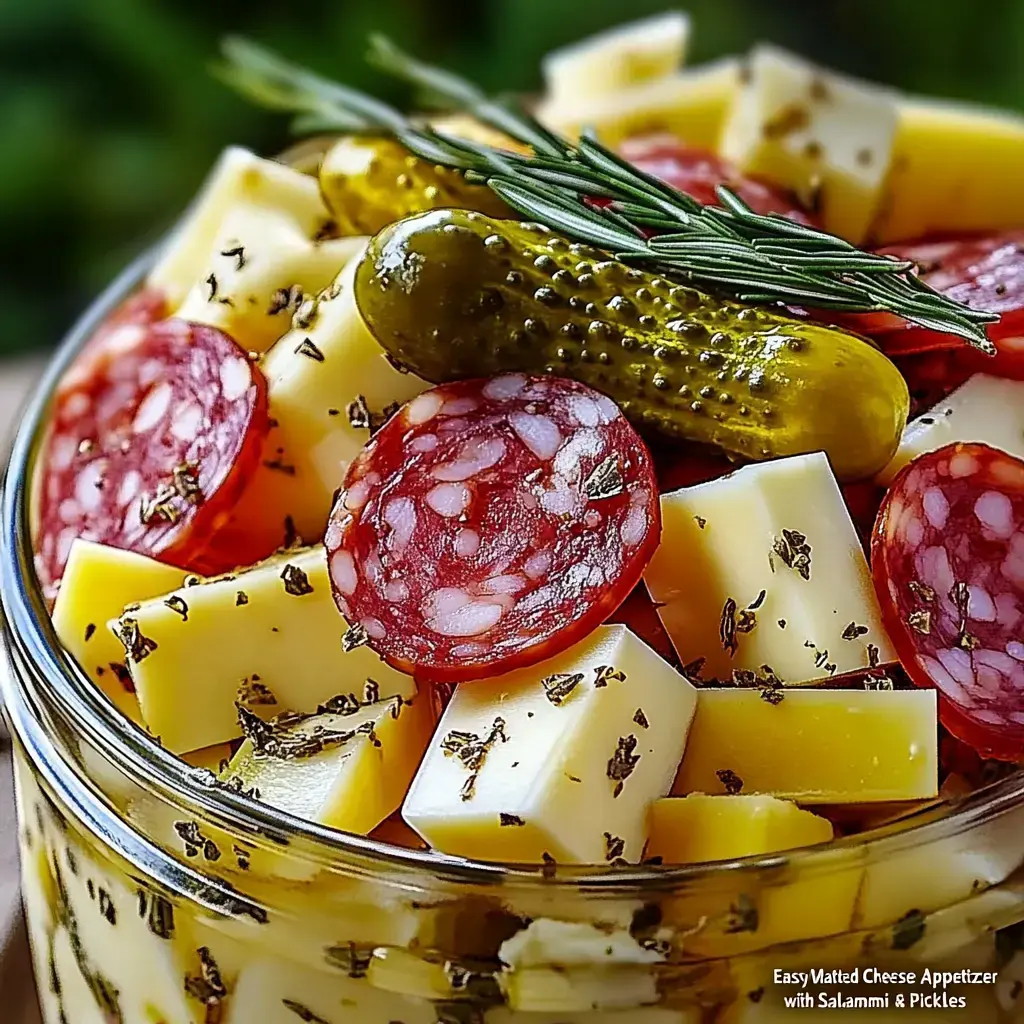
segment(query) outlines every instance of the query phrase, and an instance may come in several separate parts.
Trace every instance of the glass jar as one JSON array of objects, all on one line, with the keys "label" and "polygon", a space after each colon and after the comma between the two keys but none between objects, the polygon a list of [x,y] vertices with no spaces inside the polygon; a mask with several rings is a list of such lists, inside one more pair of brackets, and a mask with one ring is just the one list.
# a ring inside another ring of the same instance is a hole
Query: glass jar
[{"label": "glass jar", "polygon": [[[212,772],[178,760],[117,713],[59,646],[33,573],[27,503],[32,469],[54,384],[92,329],[145,274],[145,259],[116,281],[73,332],[26,412],[8,470],[2,513],[2,595],[11,672],[3,693],[14,740],[25,902],[45,1024],[687,1024],[714,1021],[742,1024],[790,1019],[784,998],[872,998],[872,1022],[915,1020],[924,994],[946,1008],[921,1008],[921,1020],[1010,1021],[1024,985],[1024,965],[1016,953],[1024,912],[1024,778],[1015,775],[959,802],[817,849],[695,868],[538,868],[479,864],[338,833],[291,817],[218,785]],[[921,979],[925,970],[1000,973],[998,982],[970,975],[958,985]],[[912,984],[878,976],[881,971],[915,973]],[[818,1021],[831,1011],[811,1008],[799,1020]],[[825,973],[801,983],[798,973],[814,969]]]}]

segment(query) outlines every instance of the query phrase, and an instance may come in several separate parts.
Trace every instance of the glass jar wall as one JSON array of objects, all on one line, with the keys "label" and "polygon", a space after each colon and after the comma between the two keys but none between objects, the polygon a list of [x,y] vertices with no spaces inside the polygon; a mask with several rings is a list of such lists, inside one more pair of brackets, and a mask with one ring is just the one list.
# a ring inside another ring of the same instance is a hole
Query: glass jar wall
[{"label": "glass jar wall", "polygon": [[[3,507],[3,604],[12,672],[3,694],[14,737],[25,901],[46,1024],[620,1024],[754,1024],[791,1018],[783,999],[830,997],[874,999],[863,1019],[875,1022],[921,1020],[1012,1021],[1024,987],[1024,961],[1016,951],[1024,907],[1024,780],[1010,777],[953,807],[938,808],[830,847],[705,868],[537,869],[478,864],[343,835],[293,819],[217,784],[209,768],[187,766],[119,716],[59,648],[33,575],[26,504],[33,460],[52,385],[83,339],[143,272],[140,266],[116,283],[75,331],[27,414],[11,460]],[[938,985],[920,980],[924,969],[997,975]],[[803,1008],[800,1020],[834,1019],[829,1010]],[[914,972],[910,986],[880,976],[880,972]],[[799,974],[814,970],[821,973],[801,987]]]}]

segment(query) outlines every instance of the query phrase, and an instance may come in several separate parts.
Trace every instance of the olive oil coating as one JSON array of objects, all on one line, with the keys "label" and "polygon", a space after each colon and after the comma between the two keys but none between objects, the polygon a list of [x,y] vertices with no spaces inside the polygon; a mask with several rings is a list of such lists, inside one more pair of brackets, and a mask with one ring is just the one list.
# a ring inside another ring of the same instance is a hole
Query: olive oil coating
[{"label": "olive oil coating", "polygon": [[443,207],[467,208],[496,216],[511,216],[511,211],[488,187],[468,184],[460,171],[432,164],[412,154],[397,141],[384,137],[353,137],[340,139],[325,155],[319,171],[320,192],[342,235],[374,234],[390,223],[410,215]]},{"label": "olive oil coating", "polygon": [[879,471],[894,454],[910,408],[907,387],[897,368],[871,344],[841,329],[793,319],[772,308],[748,307],[716,298],[610,259],[606,253],[567,241],[540,225],[496,220],[472,211],[446,209],[424,213],[390,225],[373,239],[356,272],[356,302],[372,333],[394,360],[433,383],[510,371],[550,374],[578,379],[613,398],[632,422],[647,433],[711,444],[754,461],[824,449],[840,479],[858,479]]}]

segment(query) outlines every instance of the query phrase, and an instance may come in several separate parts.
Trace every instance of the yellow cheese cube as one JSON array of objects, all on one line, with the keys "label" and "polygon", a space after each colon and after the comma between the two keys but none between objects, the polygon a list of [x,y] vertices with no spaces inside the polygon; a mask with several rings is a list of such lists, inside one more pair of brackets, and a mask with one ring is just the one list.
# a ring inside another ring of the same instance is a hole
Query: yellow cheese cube
[{"label": "yellow cheese cube", "polygon": [[688,864],[736,859],[829,842],[834,838],[831,822],[810,812],[799,809],[795,804],[769,796],[747,795],[708,796],[697,792],[683,798],[671,797],[655,801],[650,810],[647,857],[661,857],[665,864]]},{"label": "yellow cheese cube", "polygon": [[594,863],[641,859],[646,834],[646,811],[651,802],[667,793],[683,750],[696,699],[696,689],[623,626],[604,626],[559,656],[529,668],[459,687],[443,716],[403,807],[403,818],[435,848],[456,855],[494,861],[537,863],[550,856],[559,862]]},{"label": "yellow cheese cube", "polygon": [[340,641],[348,626],[334,604],[322,546],[286,553],[232,576],[216,578],[149,601],[111,624],[126,646],[126,663],[134,682],[146,724],[168,750],[179,754],[242,736],[234,702],[255,692],[268,710],[310,712],[339,692],[362,694],[366,688],[381,698],[414,696],[414,680],[384,664],[366,645],[345,651]]},{"label": "yellow cheese cube", "polygon": [[661,543],[644,576],[663,622],[684,665],[702,659],[702,679],[730,680],[734,670],[766,676],[767,668],[786,683],[806,682],[896,659],[883,628],[866,558],[835,478],[823,452],[750,465],[726,477],[661,496],[663,526]]},{"label": "yellow cheese cube", "polygon": [[652,81],[617,90],[614,94],[580,98],[574,101],[548,101],[538,109],[538,118],[553,129],[571,137],[577,137],[584,128],[593,128],[605,145],[616,146],[631,136],[662,133],[672,134],[690,146],[710,150],[717,149],[721,130],[740,85],[740,63],[736,58],[728,57]]},{"label": "yellow cheese cube", "polygon": [[613,95],[623,88],[666,77],[682,68],[690,35],[690,18],[681,11],[671,11],[612,28],[547,54],[542,61],[542,70],[548,94],[553,101],[572,103],[584,98]]},{"label": "yellow cheese cube", "polygon": [[428,383],[393,366],[367,328],[355,304],[352,280],[359,256],[349,262],[334,284],[320,294],[307,315],[299,314],[291,331],[279,340],[266,355],[262,367],[268,381],[268,398],[272,425],[265,448],[265,458],[248,483],[228,530],[246,535],[236,550],[270,551],[279,546],[286,534],[286,520],[306,543],[322,538],[336,490],[341,486],[348,465],[370,438],[370,425],[379,426],[386,412],[429,387]]},{"label": "yellow cheese cube", "polygon": [[920,455],[956,442],[980,442],[1005,451],[1019,458],[1024,458],[1024,382],[976,374],[932,409],[907,424],[898,449],[892,460],[879,476],[879,482],[887,486],[900,469]]},{"label": "yellow cheese cube", "polygon": [[910,98],[899,102],[899,118],[891,168],[869,237],[878,244],[936,234],[993,231],[1024,226],[1024,192],[1020,187],[1020,168],[1024,159],[1024,119],[1016,114],[949,102]]},{"label": "yellow cheese cube", "polygon": [[379,825],[400,806],[431,735],[434,720],[428,698],[421,696],[407,702],[398,697],[363,705],[349,704],[345,714],[323,712],[294,722],[268,723],[265,741],[258,736],[247,738],[222,774],[222,781],[256,795],[257,799],[297,817],[363,836]]},{"label": "yellow cheese cube", "polygon": [[196,267],[195,283],[174,315],[221,329],[247,350],[262,352],[289,330],[293,316],[307,300],[329,285],[353,254],[361,250],[364,240],[356,237],[321,240],[310,236],[286,209],[239,202],[226,211],[215,236],[212,253]]},{"label": "yellow cheese cube", "polygon": [[936,694],[930,690],[899,691],[790,689],[776,706],[764,700],[758,690],[750,688],[701,688],[694,725],[672,794],[738,792],[774,795],[807,804],[870,802],[927,799],[937,795],[938,750]]},{"label": "yellow cheese cube", "polygon": [[145,556],[76,538],[71,547],[61,585],[52,612],[54,628],[62,644],[124,715],[136,722],[141,721],[138,703],[124,661],[124,648],[105,626],[108,621],[120,615],[126,605],[165,593],[180,586],[185,575],[181,569],[169,566]]},{"label": "yellow cheese cube", "polygon": [[[165,245],[159,260],[148,275],[147,285],[163,292],[172,308],[178,306],[196,283],[202,280],[200,272],[215,255],[215,244],[225,218],[236,205],[255,205],[268,210],[277,210],[288,217],[306,239],[316,238],[330,220],[316,180],[280,163],[262,158],[240,147],[229,147],[223,153],[198,194]],[[230,265],[232,257],[224,257],[225,266]]]},{"label": "yellow cheese cube", "polygon": [[857,244],[864,239],[880,204],[898,124],[898,106],[895,92],[829,72],[779,48],[763,45],[756,47],[749,58],[747,78],[721,134],[721,153],[743,170],[794,190],[809,207],[818,211],[825,229]]}]

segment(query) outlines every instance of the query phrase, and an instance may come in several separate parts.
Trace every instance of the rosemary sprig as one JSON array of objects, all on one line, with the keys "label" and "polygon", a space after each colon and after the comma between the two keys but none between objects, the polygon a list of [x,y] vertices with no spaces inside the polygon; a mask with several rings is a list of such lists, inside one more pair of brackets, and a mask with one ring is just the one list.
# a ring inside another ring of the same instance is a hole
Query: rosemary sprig
[{"label": "rosemary sprig", "polygon": [[419,122],[375,98],[312,73],[248,41],[230,37],[222,44],[226,62],[217,71],[223,80],[258,105],[295,114],[294,130],[389,133],[420,158],[464,172],[467,180],[487,185],[513,209],[572,239],[606,249],[618,259],[747,303],[804,305],[847,312],[888,312],[925,327],[957,335],[989,355],[996,352],[983,328],[999,316],[970,308],[935,291],[915,274],[913,263],[865,252],[839,238],[780,216],[757,214],[725,186],[717,189],[721,207],[707,206],[627,162],[587,133],[574,144],[541,125],[512,98],[492,98],[461,77],[411,58],[383,37],[372,37],[370,59],[379,68],[414,85],[532,149],[528,155],[462,139]]}]

